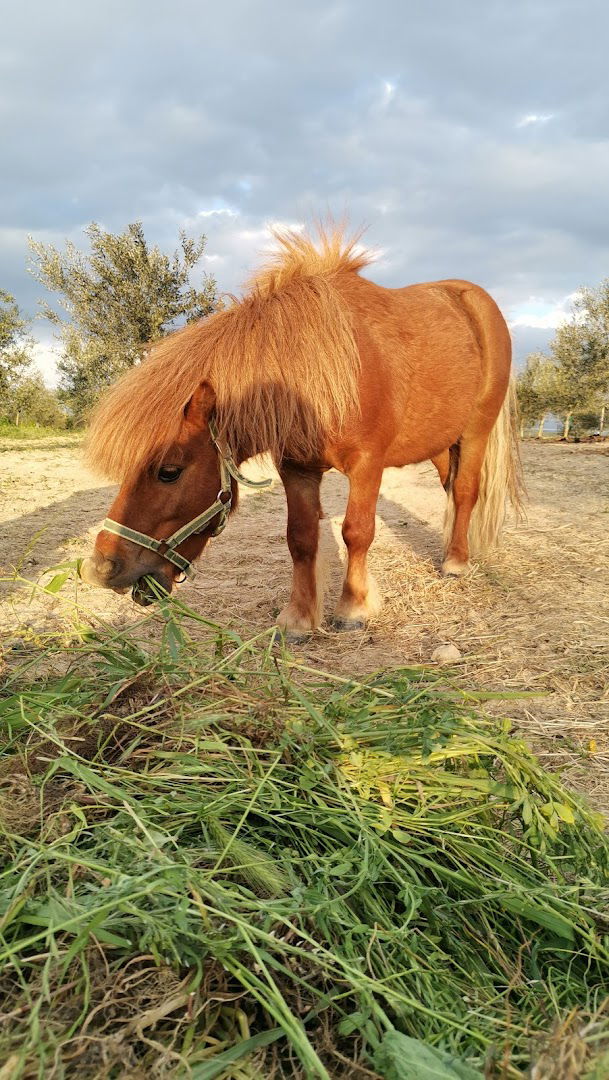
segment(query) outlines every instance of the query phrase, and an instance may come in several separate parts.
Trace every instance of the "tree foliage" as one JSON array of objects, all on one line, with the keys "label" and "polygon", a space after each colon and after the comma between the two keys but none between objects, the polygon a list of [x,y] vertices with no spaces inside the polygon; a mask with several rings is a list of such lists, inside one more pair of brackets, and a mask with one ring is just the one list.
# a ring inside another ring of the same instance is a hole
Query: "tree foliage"
[{"label": "tree foliage", "polygon": [[520,374],[517,383],[518,393],[523,419],[530,423],[540,420],[540,435],[545,418],[550,412],[564,419],[563,436],[568,437],[573,419],[578,421],[579,430],[589,426],[590,416],[594,412],[599,418],[599,429],[602,430],[606,407],[609,402],[609,278],[594,289],[582,289],[576,299],[570,321],[559,327],[550,345],[549,356],[538,353],[529,356],[525,370]]},{"label": "tree foliage", "polygon": [[65,410],[61,406],[56,393],[45,385],[42,375],[38,372],[24,376],[16,383],[10,396],[6,413],[2,418],[16,426],[24,423],[43,427],[64,428],[67,422],[67,416]]},{"label": "tree foliage", "polygon": [[9,400],[18,381],[31,362],[30,348],[31,343],[25,335],[28,325],[13,297],[7,292],[0,290],[0,399],[2,411],[5,412],[9,405]]},{"label": "tree foliage", "polygon": [[596,289],[586,288],[582,289],[575,303],[575,311],[580,329],[580,347],[582,351],[582,363],[591,385],[592,393],[601,397],[604,403],[609,402],[609,279],[604,279]]},{"label": "tree foliage", "polygon": [[58,365],[62,378],[62,392],[73,406],[77,420],[83,420],[102,390],[120,374],[139,361],[149,344],[183,322],[201,318],[210,314],[218,304],[215,280],[204,274],[200,288],[192,284],[191,275],[203,255],[206,242],[204,237],[194,240],[181,231],[179,248],[170,256],[147,244],[141,223],[130,224],[122,234],[111,234],[94,222],[85,230],[90,250],[85,254],[69,241],[63,251],[31,240],[32,272],[39,282],[56,295],[65,316],[45,301],[42,305],[44,313],[60,330],[62,355]]},{"label": "tree foliage", "polygon": [[593,404],[600,403],[599,398],[602,382],[602,377],[594,353],[589,348],[589,341],[586,325],[573,321],[558,328],[551,346],[551,356],[556,367],[555,398],[551,405],[552,411],[563,417],[565,422],[565,438],[569,434],[570,420],[575,413],[590,409]]},{"label": "tree foliage", "polygon": [[12,296],[0,289],[0,421],[17,426],[24,423],[52,427],[64,427],[66,422],[66,416],[55,393],[46,387],[41,374],[32,370],[31,340],[27,335],[29,324]]},{"label": "tree foliage", "polygon": [[548,411],[548,388],[546,384],[552,378],[551,363],[542,353],[537,352],[530,355],[527,359],[526,366],[517,378],[517,392],[520,415],[525,423],[530,424],[543,418]]}]

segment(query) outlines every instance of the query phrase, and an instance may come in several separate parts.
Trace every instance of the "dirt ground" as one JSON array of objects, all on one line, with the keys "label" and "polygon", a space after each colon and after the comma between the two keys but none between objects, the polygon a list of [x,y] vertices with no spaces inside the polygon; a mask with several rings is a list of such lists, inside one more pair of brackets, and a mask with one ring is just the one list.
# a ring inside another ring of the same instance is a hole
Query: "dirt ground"
[{"label": "dirt ground", "polygon": [[[529,497],[527,522],[507,529],[502,550],[475,566],[465,580],[442,580],[439,575],[444,494],[431,464],[386,471],[378,506],[377,533],[369,561],[385,603],[381,613],[364,633],[338,634],[325,626],[296,652],[305,664],[349,675],[366,673],[387,666],[428,664],[437,645],[450,641],[461,651],[456,677],[463,687],[528,695],[490,703],[488,708],[513,718],[549,768],[559,768],[570,784],[586,792],[595,806],[609,813],[609,449],[592,445],[528,444],[523,449]],[[42,444],[5,449],[0,455],[0,574],[3,578],[1,631],[8,645],[20,628],[51,629],[68,616],[64,598],[37,594],[11,578],[17,568],[24,579],[36,580],[48,566],[87,552],[115,491],[83,467],[78,446]],[[210,618],[246,634],[270,626],[289,593],[290,563],[285,540],[285,500],[278,479],[269,493],[242,492],[240,509],[223,535],[210,545],[194,582],[183,587],[184,601]],[[324,586],[326,615],[339,595],[344,553],[340,532],[347,491],[346,480],[334,472],[324,479],[320,577]],[[80,610],[121,626],[142,616],[129,599],[80,584],[76,598]],[[250,475],[260,475],[259,465],[251,465]]]}]

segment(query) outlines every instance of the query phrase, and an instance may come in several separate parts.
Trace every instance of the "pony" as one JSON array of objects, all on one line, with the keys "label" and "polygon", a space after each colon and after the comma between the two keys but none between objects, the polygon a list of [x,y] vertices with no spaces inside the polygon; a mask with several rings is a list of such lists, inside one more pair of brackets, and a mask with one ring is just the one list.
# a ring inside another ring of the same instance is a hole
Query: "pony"
[{"label": "pony", "polygon": [[295,231],[274,234],[279,248],[249,284],[242,296],[204,320],[185,326],[151,346],[145,359],[111,387],[91,418],[87,456],[92,467],[121,484],[90,558],[82,562],[81,575],[86,582],[132,594],[141,605],[151,602],[150,577],[170,593],[237,505],[240,463],[256,455],[270,453],[284,485],[288,510],[287,541],[293,564],[292,591],[277,623],[293,639],[308,635],[320,624],[321,615],[316,576],[322,476],[333,467],[348,476],[349,493],[342,533],[348,556],[345,578],[333,621],[337,630],[362,629],[379,608],[378,595],[366,562],[374,536],[376,505],[384,468],[432,460],[447,495],[442,574],[459,577],[467,571],[471,552],[477,556],[497,544],[508,501],[520,512],[523,492],[517,434],[510,333],[498,306],[485,290],[467,281],[444,280],[392,289],[377,285],[360,274],[373,257],[340,229],[321,229],[317,238]]}]

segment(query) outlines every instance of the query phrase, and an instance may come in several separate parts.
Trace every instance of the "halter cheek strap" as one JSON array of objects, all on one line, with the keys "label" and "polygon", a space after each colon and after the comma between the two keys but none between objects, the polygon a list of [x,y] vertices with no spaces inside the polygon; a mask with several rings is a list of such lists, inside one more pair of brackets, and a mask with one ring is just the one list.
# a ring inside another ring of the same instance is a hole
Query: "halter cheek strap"
[{"label": "halter cheek strap", "polygon": [[108,518],[103,521],[102,529],[121,537],[157,553],[177,567],[189,578],[195,574],[194,565],[175,550],[178,546],[192,535],[202,533],[214,518],[218,520],[211,534],[215,537],[221,533],[225,527],[231,510],[232,500],[231,477],[245,486],[255,489],[267,488],[272,482],[271,478],[260,481],[249,480],[238,469],[229,450],[220,445],[218,433],[214,420],[209,419],[209,429],[212,440],[218,453],[220,473],[220,489],[214,503],[199,515],[176,531],[168,539],[156,539]]}]

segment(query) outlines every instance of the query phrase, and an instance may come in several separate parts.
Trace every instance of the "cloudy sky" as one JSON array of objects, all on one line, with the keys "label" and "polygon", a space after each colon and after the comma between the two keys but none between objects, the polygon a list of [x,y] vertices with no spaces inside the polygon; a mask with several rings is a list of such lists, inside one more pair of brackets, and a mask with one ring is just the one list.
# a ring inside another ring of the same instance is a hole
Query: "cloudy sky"
[{"label": "cloudy sky", "polygon": [[[222,290],[236,291],[266,248],[270,221],[296,225],[329,213],[367,227],[366,242],[379,251],[379,261],[367,274],[388,287],[441,277],[468,277],[492,291],[511,322],[518,358],[549,339],[577,288],[609,276],[609,9],[603,0],[248,0],[104,0],[23,0],[4,9],[0,45],[0,287],[12,292],[28,313],[35,314],[41,287],[26,273],[27,235],[61,246],[67,236],[82,245],[82,228],[93,219],[114,232],[140,219],[150,240],[172,251],[180,228],[208,236],[206,269],[215,275]],[[34,327],[45,372],[51,375],[50,328],[40,321]]]}]

